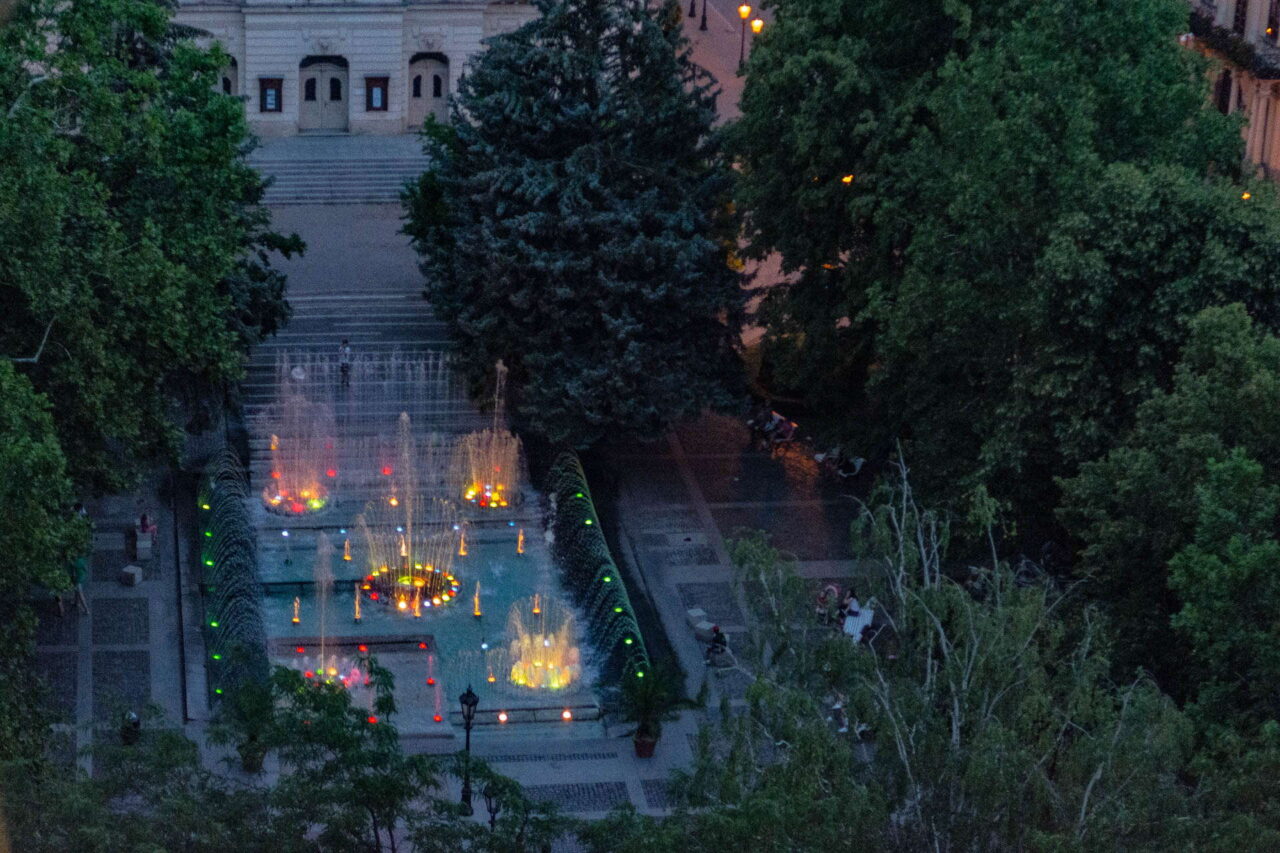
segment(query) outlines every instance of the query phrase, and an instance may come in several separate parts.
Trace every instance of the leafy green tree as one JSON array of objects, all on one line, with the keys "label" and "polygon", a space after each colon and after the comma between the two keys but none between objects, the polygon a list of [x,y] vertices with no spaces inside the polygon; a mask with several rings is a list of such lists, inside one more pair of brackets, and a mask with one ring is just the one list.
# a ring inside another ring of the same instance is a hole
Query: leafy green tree
[{"label": "leafy green tree", "polygon": [[478,388],[499,359],[509,367],[516,412],[532,429],[555,441],[585,446],[609,434],[657,435],[672,422],[727,400],[739,372],[735,350],[742,295],[737,276],[728,266],[725,211],[729,175],[710,127],[715,113],[711,79],[689,59],[678,32],[664,32],[657,12],[636,0],[538,0],[539,17],[512,33],[493,38],[460,84],[449,129],[429,125],[426,144],[434,166],[406,192],[408,232],[421,255],[428,296],[461,347],[464,369]]},{"label": "leafy green tree", "polygon": [[[694,851],[741,845],[768,851],[852,849],[1014,850],[1163,849],[1181,844],[1197,803],[1176,775],[1190,768],[1191,725],[1148,678],[1113,684],[1101,622],[1028,565],[1014,569],[996,558],[961,572],[946,560],[950,526],[947,517],[917,507],[903,472],[894,489],[877,497],[858,521],[855,552],[872,566],[857,588],[862,602],[878,611],[876,636],[860,646],[815,620],[810,589],[795,573],[794,564],[757,534],[732,545],[752,629],[739,655],[741,668],[754,677],[747,714],[732,715],[702,736],[692,770],[675,778],[682,809],[662,825],[622,813],[586,835],[594,850],[655,851],[682,836]],[[837,732],[833,703],[842,697],[850,733]]]},{"label": "leafy green tree", "polygon": [[71,587],[70,564],[87,549],[88,526],[71,512],[72,491],[47,401],[6,361],[0,359],[0,552],[6,556],[0,574],[0,685],[0,761],[39,752],[44,722],[35,705],[29,668],[36,619],[29,604],[33,597],[60,594]]},{"label": "leafy green tree", "polygon": [[1209,461],[1204,483],[1196,489],[1199,509],[1193,542],[1179,551],[1169,563],[1169,584],[1183,604],[1172,620],[1173,627],[1188,638],[1195,663],[1195,707],[1205,726],[1234,725],[1244,734],[1253,734],[1260,722],[1280,720],[1280,600],[1280,527],[1280,486],[1265,481],[1262,466],[1237,447],[1224,461]]},{"label": "leafy green tree", "polygon": [[1139,665],[1154,669],[1164,688],[1182,699],[1191,695],[1198,680],[1187,667],[1187,641],[1171,629],[1171,619],[1188,602],[1170,583],[1169,562],[1183,549],[1195,543],[1201,511],[1197,490],[1207,486],[1210,460],[1227,460],[1237,447],[1262,466],[1266,486],[1280,484],[1280,433],[1272,416],[1280,404],[1280,340],[1257,327],[1241,304],[1204,310],[1187,324],[1188,341],[1175,368],[1170,391],[1156,393],[1139,408],[1134,425],[1111,452],[1082,466],[1078,475],[1061,481],[1064,502],[1059,516],[1081,545],[1078,574],[1089,579],[1090,593],[1109,609],[1117,637],[1117,663],[1126,670]]},{"label": "leafy green tree", "polygon": [[155,452],[174,452],[179,438],[179,415],[201,415],[201,405],[240,374],[244,346],[277,328],[286,316],[282,277],[268,266],[269,255],[300,250],[300,241],[271,233],[261,201],[262,179],[244,160],[247,136],[242,104],[215,89],[224,54],[198,48],[171,28],[169,6],[156,0],[78,0],[64,4],[40,1],[26,4],[0,36],[0,296],[7,310],[0,322],[0,352],[22,363],[23,370],[54,404],[53,415],[74,479],[102,488],[122,486]]},{"label": "leafy green tree", "polygon": [[1205,61],[1176,43],[1186,24],[1186,5],[1173,0],[923,2],[778,0],[778,19],[754,48],[732,147],[743,167],[737,194],[754,254],[779,253],[792,283],[772,289],[763,308],[776,379],[831,415],[834,430],[872,451],[904,438],[925,495],[958,500],[982,485],[1008,506],[1026,537],[1053,534],[1054,480],[1111,446],[1145,394],[1169,381],[1166,365],[1185,341],[1184,319],[1204,306],[1240,299],[1272,324],[1280,274],[1275,195],[1267,189],[1239,184],[1240,142],[1234,122],[1206,108]]}]

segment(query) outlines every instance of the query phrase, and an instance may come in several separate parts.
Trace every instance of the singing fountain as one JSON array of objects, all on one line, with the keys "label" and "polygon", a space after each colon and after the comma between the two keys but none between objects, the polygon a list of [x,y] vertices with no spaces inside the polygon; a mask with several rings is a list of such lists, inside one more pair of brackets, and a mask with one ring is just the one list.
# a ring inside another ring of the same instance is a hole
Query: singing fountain
[{"label": "singing fountain", "polygon": [[533,689],[560,690],[578,681],[581,673],[580,651],[576,643],[575,624],[572,612],[559,601],[535,593],[534,597],[513,602],[508,615],[507,634],[511,638],[508,648],[509,667],[507,671],[510,682],[517,686]]},{"label": "singing fountain", "polygon": [[450,479],[456,491],[467,502],[481,509],[500,509],[508,507],[519,496],[521,441],[505,427],[505,387],[507,370],[501,362],[497,362],[493,404],[493,420],[490,427],[463,436],[455,447]]},{"label": "singing fountain", "polygon": [[286,516],[301,516],[323,510],[330,501],[330,485],[338,476],[335,447],[335,430],[332,409],[324,404],[312,402],[292,389],[284,388],[282,398],[267,410],[262,420],[270,431],[269,446],[269,479],[261,493],[264,508],[273,513]]}]

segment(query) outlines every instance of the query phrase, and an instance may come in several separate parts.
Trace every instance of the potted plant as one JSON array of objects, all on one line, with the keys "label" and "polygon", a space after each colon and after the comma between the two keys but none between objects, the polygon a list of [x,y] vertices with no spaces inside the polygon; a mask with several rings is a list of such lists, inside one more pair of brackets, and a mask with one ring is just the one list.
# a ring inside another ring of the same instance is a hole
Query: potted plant
[{"label": "potted plant", "polygon": [[632,734],[636,757],[651,758],[661,735],[663,722],[676,719],[680,709],[696,707],[695,703],[681,698],[682,682],[679,672],[669,667],[651,667],[646,669],[629,672],[625,675],[620,694],[620,709],[623,720],[635,724]]}]

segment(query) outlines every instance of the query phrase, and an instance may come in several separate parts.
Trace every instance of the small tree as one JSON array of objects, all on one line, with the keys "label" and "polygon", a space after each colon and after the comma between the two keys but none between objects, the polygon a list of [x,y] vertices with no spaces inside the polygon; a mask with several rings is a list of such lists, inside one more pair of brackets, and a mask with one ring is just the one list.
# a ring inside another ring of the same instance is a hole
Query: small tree
[{"label": "small tree", "polygon": [[428,126],[426,147],[434,165],[405,193],[409,232],[421,257],[427,293],[459,344],[465,370],[477,388],[499,359],[509,367],[518,416],[552,441],[584,446],[618,434],[658,435],[672,422],[728,400],[739,372],[734,353],[743,295],[728,263],[727,170],[713,133],[714,95],[709,77],[691,62],[677,32],[664,32],[655,13],[639,0],[538,0],[539,17],[513,33],[494,38],[461,83],[450,127]]}]

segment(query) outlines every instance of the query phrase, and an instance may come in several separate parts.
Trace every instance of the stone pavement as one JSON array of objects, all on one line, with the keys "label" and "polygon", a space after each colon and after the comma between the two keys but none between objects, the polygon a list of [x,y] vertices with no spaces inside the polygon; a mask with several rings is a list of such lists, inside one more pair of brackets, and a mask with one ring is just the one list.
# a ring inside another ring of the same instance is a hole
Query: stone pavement
[{"label": "stone pavement", "polygon": [[[91,558],[83,590],[89,611],[86,616],[69,596],[62,615],[54,605],[41,605],[37,639],[37,671],[51,684],[51,708],[62,722],[55,729],[55,757],[68,763],[97,736],[116,737],[121,714],[127,709],[142,714],[152,705],[166,726],[184,723],[183,682],[180,654],[176,525],[170,502],[170,478],[162,472],[147,477],[138,492],[85,501],[94,529]],[[133,523],[145,511],[160,527],[151,560],[134,560]],[[143,567],[143,581],[135,587],[122,586],[118,579],[122,567],[133,564]],[[91,759],[82,757],[83,766],[91,770]],[[161,724],[149,719],[147,726]]]},{"label": "stone pavement", "polygon": [[858,509],[854,496],[868,485],[855,479],[845,484],[822,472],[810,449],[798,444],[767,451],[755,449],[744,421],[710,413],[676,430],[662,442],[609,447],[598,455],[618,485],[617,511],[624,558],[639,572],[688,679],[686,688],[695,695],[706,675],[713,695],[708,707],[715,708],[721,695],[739,703],[752,679],[743,669],[707,669],[703,656],[706,646],[696,639],[686,621],[686,609],[699,608],[728,635],[730,649],[741,648],[747,627],[747,608],[738,587],[726,543],[747,530],[767,531],[772,545],[797,557],[797,571],[817,588],[830,581],[844,587],[861,572],[850,552],[850,525]]}]

